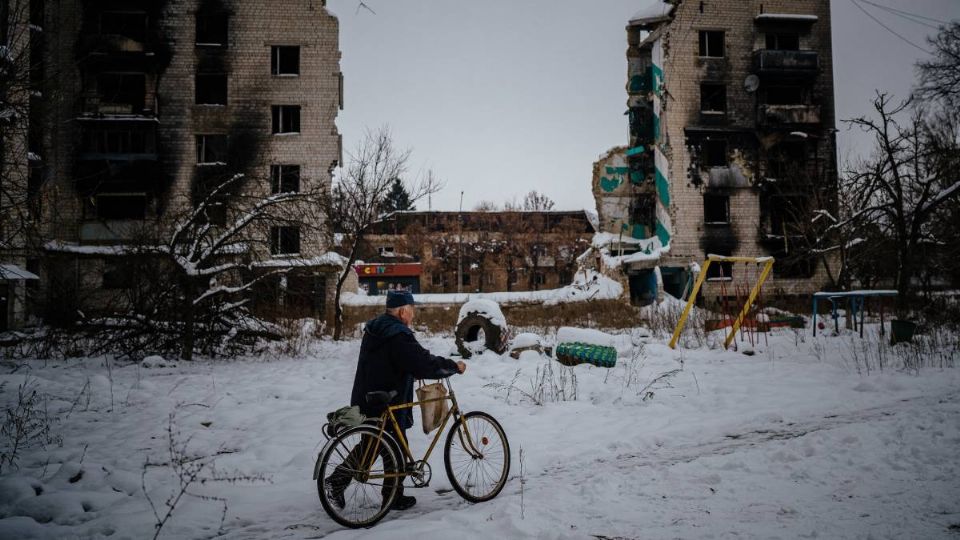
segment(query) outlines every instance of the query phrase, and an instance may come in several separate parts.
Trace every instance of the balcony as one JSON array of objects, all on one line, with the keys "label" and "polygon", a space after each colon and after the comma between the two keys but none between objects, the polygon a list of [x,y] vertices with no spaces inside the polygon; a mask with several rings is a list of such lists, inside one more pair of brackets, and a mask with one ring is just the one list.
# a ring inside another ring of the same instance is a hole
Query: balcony
[{"label": "balcony", "polygon": [[760,107],[760,124],[769,127],[784,126],[807,125],[816,125],[821,123],[821,107],[818,105],[778,105],[762,104]]},{"label": "balcony", "polygon": [[782,75],[811,76],[817,74],[820,68],[819,57],[819,52],[804,50],[780,50],[762,49],[753,52],[753,71],[762,75]]}]

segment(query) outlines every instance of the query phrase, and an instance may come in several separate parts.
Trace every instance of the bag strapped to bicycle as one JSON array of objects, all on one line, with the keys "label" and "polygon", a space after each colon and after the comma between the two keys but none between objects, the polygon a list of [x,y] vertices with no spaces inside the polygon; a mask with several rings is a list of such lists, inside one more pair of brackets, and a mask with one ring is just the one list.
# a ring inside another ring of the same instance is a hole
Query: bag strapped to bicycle
[{"label": "bag strapped to bicycle", "polygon": [[440,427],[449,409],[449,405],[446,399],[447,395],[447,390],[445,386],[442,382],[438,382],[430,384],[425,384],[422,380],[418,380],[419,385],[416,390],[417,400],[420,404],[423,432],[427,434]]},{"label": "bag strapped to bicycle", "polygon": [[326,439],[329,440],[335,437],[344,430],[362,425],[368,421],[367,417],[361,413],[358,406],[347,406],[336,410],[327,414],[327,422],[322,427],[322,431]]}]

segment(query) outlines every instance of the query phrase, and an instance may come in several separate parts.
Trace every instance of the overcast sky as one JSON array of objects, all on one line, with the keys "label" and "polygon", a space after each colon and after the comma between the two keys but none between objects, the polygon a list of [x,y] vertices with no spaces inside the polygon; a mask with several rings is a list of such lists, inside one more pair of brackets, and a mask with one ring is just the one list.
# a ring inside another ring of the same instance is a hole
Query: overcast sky
[{"label": "overcast sky", "polygon": [[[367,128],[389,125],[398,145],[412,149],[412,173],[430,168],[447,183],[443,191],[432,198],[432,209],[456,210],[463,190],[463,207],[470,210],[483,199],[501,203],[535,189],[555,200],[559,209],[594,208],[590,187],[593,161],[608,148],[627,142],[625,78],[626,22],[646,0],[364,0],[375,13],[358,7],[360,0],[328,0],[329,7],[340,19],[341,66],[345,77],[345,107],[337,121],[348,152]],[[841,119],[867,113],[876,87],[906,97],[915,81],[914,63],[926,54],[885,30],[856,7],[852,0],[832,0],[837,116]],[[940,20],[960,19],[960,0],[870,0],[875,3]],[[860,3],[902,37],[923,48],[932,29]],[[842,160],[865,150],[866,142],[840,125],[839,145]]]}]

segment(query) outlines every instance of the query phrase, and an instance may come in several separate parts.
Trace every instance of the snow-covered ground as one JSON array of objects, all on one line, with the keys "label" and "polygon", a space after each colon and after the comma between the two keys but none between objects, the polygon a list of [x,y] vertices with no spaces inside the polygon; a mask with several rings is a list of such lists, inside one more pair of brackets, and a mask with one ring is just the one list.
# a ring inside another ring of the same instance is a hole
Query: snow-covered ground
[{"label": "snow-covered ground", "polygon": [[[780,329],[752,355],[708,349],[674,351],[639,332],[618,337],[619,365],[610,370],[584,365],[569,370],[531,351],[517,359],[488,353],[470,360],[467,373],[453,380],[463,408],[488,411],[502,422],[511,441],[513,465],[506,489],[492,502],[470,505],[450,490],[439,450],[431,459],[434,478],[430,488],[408,491],[419,499],[413,510],[391,513],[372,530],[344,530],[322,511],[311,475],[326,413],[348,402],[359,342],[318,342],[304,358],[260,358],[229,362],[206,361],[148,368],[104,361],[34,362],[0,376],[0,397],[9,403],[24,383],[48,396],[44,406],[57,420],[50,428],[63,442],[21,452],[18,471],[5,466],[0,482],[0,538],[151,538],[155,520],[144,487],[162,518],[167,498],[178,490],[178,478],[169,467],[170,425],[175,445],[191,457],[217,456],[188,491],[208,498],[183,497],[160,533],[163,538],[645,538],[956,538],[960,528],[960,372],[953,369],[857,374],[852,350],[859,337],[811,337]],[[553,401],[560,388],[547,384],[539,395],[531,381],[549,367],[555,383],[572,399],[574,373],[576,400]],[[454,351],[452,338],[438,337],[422,340],[437,353]],[[412,431],[415,451],[422,451],[428,442],[416,426]],[[650,381],[681,368],[652,385]]]}]

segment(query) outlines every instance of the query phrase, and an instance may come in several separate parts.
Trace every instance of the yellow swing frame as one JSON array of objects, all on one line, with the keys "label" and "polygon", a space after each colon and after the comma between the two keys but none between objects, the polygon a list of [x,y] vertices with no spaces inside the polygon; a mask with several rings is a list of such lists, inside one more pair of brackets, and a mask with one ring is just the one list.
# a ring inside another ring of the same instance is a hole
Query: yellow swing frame
[{"label": "yellow swing frame", "polygon": [[761,257],[757,258],[747,257],[733,257],[713,255],[708,256],[697,278],[686,305],[676,326],[669,345],[670,349],[675,349],[690,312],[705,279],[708,273],[708,268],[712,262],[723,263],[721,262],[765,264],[763,269],[746,302],[741,310],[724,342],[724,349],[728,348],[735,337],[751,307],[758,296],[762,286],[768,277],[776,260],[772,257]]}]

